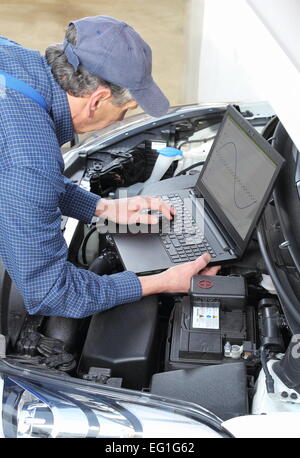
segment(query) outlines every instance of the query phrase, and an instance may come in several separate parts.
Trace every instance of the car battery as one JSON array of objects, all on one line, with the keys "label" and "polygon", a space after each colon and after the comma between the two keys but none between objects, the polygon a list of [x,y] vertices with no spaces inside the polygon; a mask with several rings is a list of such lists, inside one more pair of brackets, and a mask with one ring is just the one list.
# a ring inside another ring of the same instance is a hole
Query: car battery
[{"label": "car battery", "polygon": [[246,296],[246,287],[244,277],[240,276],[210,276],[199,275],[192,277],[190,292],[191,299],[193,304],[197,304],[199,302],[219,301],[222,305],[222,310],[226,309],[230,310],[237,309],[241,310],[245,306]]},{"label": "car battery", "polygon": [[232,359],[224,357],[224,345],[228,341],[232,344],[241,345],[248,337],[247,329],[249,322],[246,310],[246,285],[243,277],[201,276],[193,276],[191,284],[190,295],[183,298],[175,307],[169,325],[169,337],[166,352],[166,359],[165,370],[172,370],[188,366],[192,367],[199,364],[216,364],[228,361],[232,363]]}]

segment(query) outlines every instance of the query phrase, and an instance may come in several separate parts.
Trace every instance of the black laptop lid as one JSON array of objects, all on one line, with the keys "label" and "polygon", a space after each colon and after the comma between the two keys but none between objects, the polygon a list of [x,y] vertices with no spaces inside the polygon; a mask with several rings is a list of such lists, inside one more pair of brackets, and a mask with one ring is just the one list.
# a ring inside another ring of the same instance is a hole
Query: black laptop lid
[{"label": "black laptop lid", "polygon": [[284,163],[284,159],[279,154],[251,125],[233,106],[229,106],[225,114],[216,137],[196,185],[196,191],[202,195],[230,236],[234,243],[237,254],[242,254],[245,249],[264,207],[267,202],[279,172]]}]

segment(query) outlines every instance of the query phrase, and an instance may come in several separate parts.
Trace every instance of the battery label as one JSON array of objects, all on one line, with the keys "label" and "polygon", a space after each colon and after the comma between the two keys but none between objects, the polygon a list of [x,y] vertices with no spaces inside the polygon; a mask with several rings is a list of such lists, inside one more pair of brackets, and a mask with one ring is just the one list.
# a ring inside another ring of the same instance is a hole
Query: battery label
[{"label": "battery label", "polygon": [[193,306],[192,327],[194,328],[217,329],[219,329],[219,307],[201,306]]}]

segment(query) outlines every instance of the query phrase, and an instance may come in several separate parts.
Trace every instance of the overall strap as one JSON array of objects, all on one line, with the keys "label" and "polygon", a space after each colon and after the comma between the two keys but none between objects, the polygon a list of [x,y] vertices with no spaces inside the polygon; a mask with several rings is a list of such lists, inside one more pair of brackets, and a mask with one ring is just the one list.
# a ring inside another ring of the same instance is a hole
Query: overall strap
[{"label": "overall strap", "polygon": [[[46,102],[43,96],[31,86],[15,77],[1,70],[0,71],[0,77],[2,76],[4,79],[4,81],[0,81],[1,85],[8,88],[16,91],[31,99],[38,104],[44,109],[48,112],[48,107]],[[12,45],[15,44],[5,38],[0,37],[0,45]]]},{"label": "overall strap", "polygon": [[13,45],[14,43],[7,39],[3,37],[0,37],[0,45]]}]

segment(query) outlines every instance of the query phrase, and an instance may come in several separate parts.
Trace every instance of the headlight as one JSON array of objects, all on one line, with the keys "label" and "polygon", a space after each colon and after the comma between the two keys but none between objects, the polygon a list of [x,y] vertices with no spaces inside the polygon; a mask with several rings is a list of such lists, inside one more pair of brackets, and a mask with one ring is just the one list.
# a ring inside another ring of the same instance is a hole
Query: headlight
[{"label": "headlight", "polygon": [[221,420],[206,410],[192,404],[164,399],[144,393],[94,384],[64,376],[55,376],[28,370],[16,369],[6,363],[0,362],[0,393],[2,401],[3,437],[31,438],[36,437],[70,437],[74,438],[97,437],[113,438],[162,437],[221,437],[228,436],[221,426]]}]

